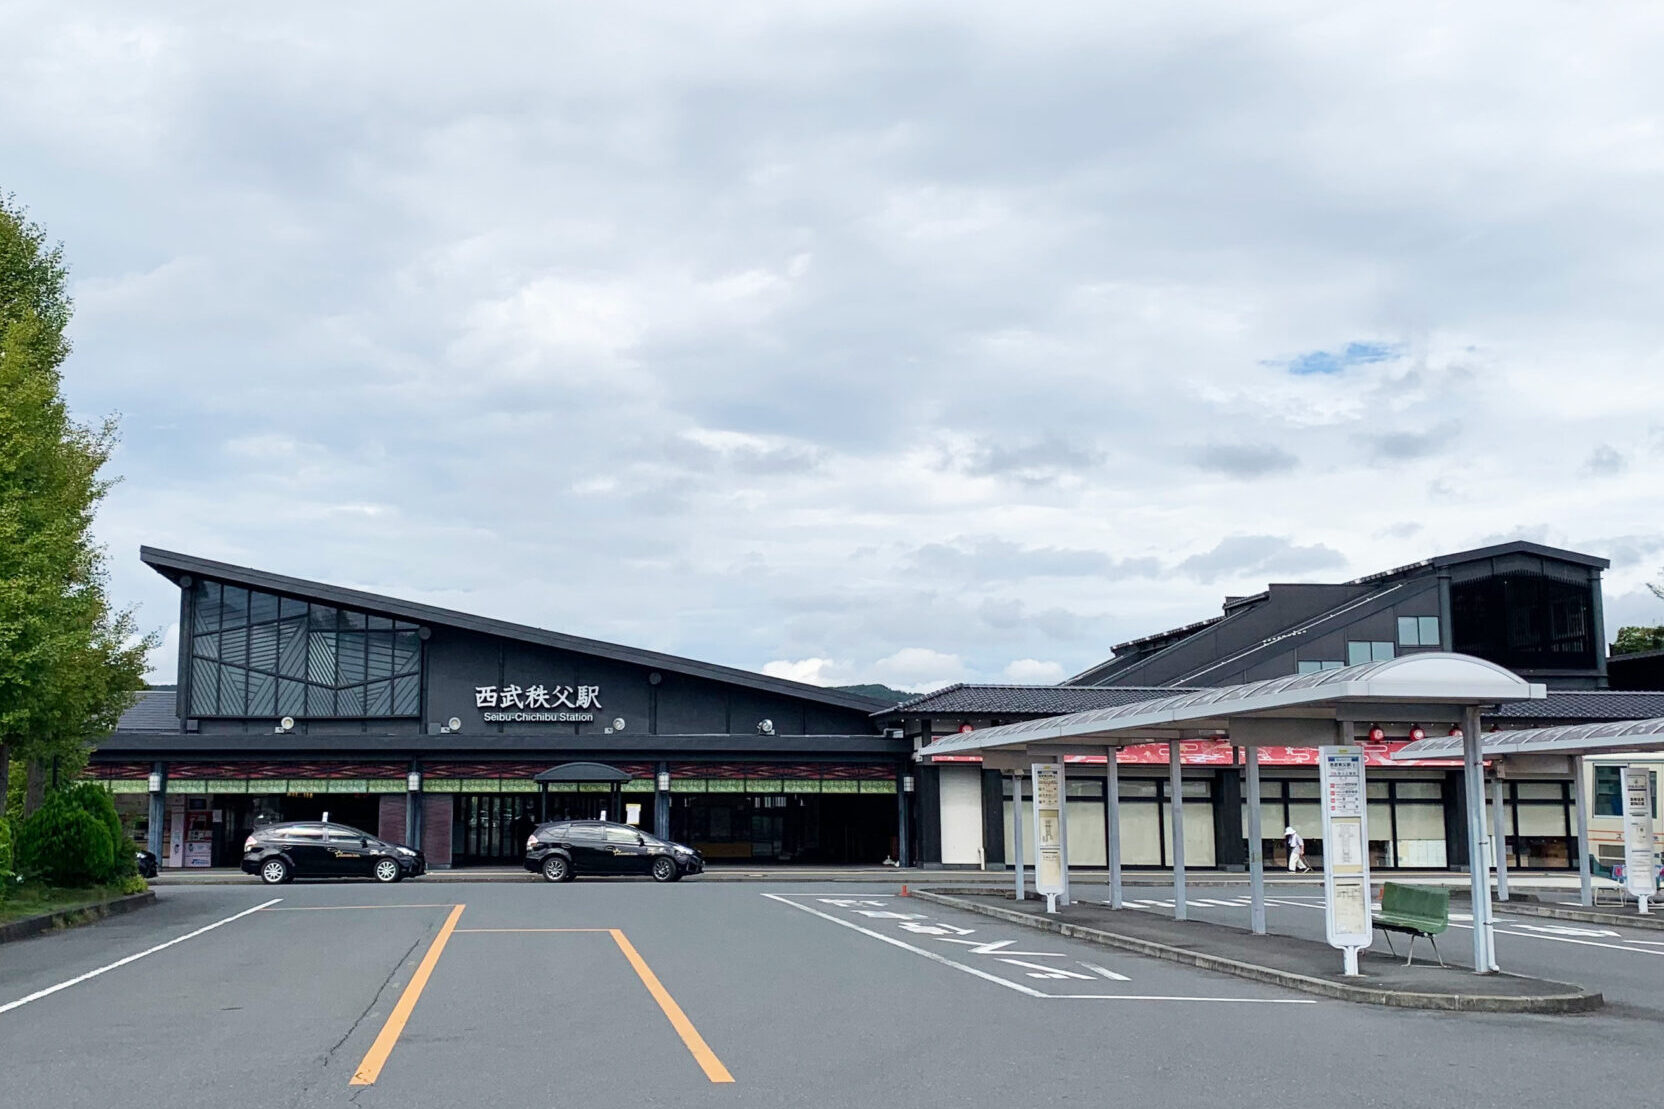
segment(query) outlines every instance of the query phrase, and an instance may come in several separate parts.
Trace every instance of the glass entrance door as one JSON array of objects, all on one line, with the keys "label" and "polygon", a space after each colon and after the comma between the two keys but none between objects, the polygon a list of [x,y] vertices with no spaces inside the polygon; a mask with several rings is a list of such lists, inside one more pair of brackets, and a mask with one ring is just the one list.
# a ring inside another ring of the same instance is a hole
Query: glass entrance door
[{"label": "glass entrance door", "polygon": [[459,798],[453,831],[455,865],[518,865],[523,859],[526,841],[536,824],[536,795],[516,792],[512,794],[466,794]]}]

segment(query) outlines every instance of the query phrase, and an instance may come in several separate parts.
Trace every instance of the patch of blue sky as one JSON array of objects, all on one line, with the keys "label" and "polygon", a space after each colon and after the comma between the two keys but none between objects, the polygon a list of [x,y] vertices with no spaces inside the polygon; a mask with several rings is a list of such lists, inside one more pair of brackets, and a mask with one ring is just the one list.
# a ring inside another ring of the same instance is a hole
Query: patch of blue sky
[{"label": "patch of blue sky", "polygon": [[1303,376],[1337,374],[1355,366],[1381,362],[1396,358],[1403,350],[1402,344],[1375,342],[1351,342],[1339,351],[1313,351],[1298,355],[1288,361],[1285,366],[1291,374]]}]

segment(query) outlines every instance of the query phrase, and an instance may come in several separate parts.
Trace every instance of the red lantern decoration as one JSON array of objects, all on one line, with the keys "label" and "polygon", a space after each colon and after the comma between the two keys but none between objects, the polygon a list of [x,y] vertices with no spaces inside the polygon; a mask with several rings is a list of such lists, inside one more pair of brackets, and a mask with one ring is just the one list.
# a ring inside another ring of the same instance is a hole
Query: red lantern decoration
[{"label": "red lantern decoration", "polygon": [[968,723],[964,723],[959,726],[958,731],[962,734],[974,731],[974,726]]},{"label": "red lantern decoration", "polygon": [[1457,725],[1452,725],[1449,730],[1448,735],[1451,737],[1455,737],[1460,738],[1463,734],[1462,729]]},{"label": "red lantern decoration", "polygon": [[1425,731],[1418,725],[1411,728],[1408,734],[1409,741],[1414,742],[1419,741],[1425,738]]},{"label": "red lantern decoration", "polygon": [[1378,725],[1373,725],[1369,731],[1368,736],[1371,743],[1379,743],[1385,740],[1386,732]]}]

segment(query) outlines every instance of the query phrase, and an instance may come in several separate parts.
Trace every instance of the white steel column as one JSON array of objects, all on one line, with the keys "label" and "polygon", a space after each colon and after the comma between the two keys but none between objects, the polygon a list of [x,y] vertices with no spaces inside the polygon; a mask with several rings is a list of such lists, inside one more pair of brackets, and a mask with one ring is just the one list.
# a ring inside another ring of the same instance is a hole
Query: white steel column
[{"label": "white steel column", "polygon": [[1266,933],[1266,913],[1264,895],[1264,865],[1260,802],[1260,766],[1257,746],[1245,746],[1246,788],[1247,796],[1244,803],[1248,806],[1248,854],[1251,896],[1251,932],[1262,935]]},{"label": "white steel column", "polygon": [[1588,837],[1588,816],[1585,777],[1585,760],[1581,754],[1573,759],[1574,773],[1573,781],[1578,848],[1580,856],[1579,864],[1580,884],[1580,903],[1585,906],[1593,906],[1591,863],[1591,847]]},{"label": "white steel column", "polygon": [[1110,889],[1110,908],[1115,909],[1123,908],[1120,811],[1119,801],[1117,747],[1107,747],[1106,784],[1107,847]]},{"label": "white steel column", "polygon": [[1480,713],[1477,707],[1466,707],[1463,713],[1464,782],[1468,829],[1470,888],[1473,917],[1473,948],[1474,972],[1478,974],[1490,973],[1495,969],[1490,924],[1490,886],[1486,863],[1488,841],[1485,817],[1485,801]]},{"label": "white steel column", "polygon": [[[1059,801],[1059,835],[1061,879],[1062,891],[1058,899],[1059,906],[1067,907],[1071,902],[1069,869],[1068,810],[1068,777],[1063,755],[1057,755],[1056,761],[1060,768],[1061,787]],[[1037,868],[1038,866],[1038,842],[1037,844]]]},{"label": "white steel column", "polygon": [[1169,741],[1170,801],[1169,807],[1174,888],[1174,902],[1175,920],[1182,921],[1187,920],[1187,913],[1182,809],[1183,803],[1180,741]]},{"label": "white steel column", "polygon": [[1493,764],[1492,787],[1492,809],[1493,839],[1492,850],[1497,882],[1497,899],[1505,903],[1509,900],[1507,864],[1506,807],[1504,803],[1505,792],[1504,783],[1500,776],[1500,766]]},{"label": "white steel column", "polygon": [[1025,899],[1023,824],[1023,787],[1024,773],[1020,769],[1013,772],[1013,811],[1012,816],[1015,881],[1015,897],[1019,902]]}]

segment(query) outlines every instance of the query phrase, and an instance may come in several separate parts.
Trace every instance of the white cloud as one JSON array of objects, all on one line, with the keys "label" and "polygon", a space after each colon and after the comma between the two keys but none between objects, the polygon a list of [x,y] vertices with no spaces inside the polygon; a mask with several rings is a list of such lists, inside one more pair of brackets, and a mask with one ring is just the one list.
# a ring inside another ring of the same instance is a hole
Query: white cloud
[{"label": "white cloud", "polygon": [[957,655],[921,647],[907,647],[875,662],[870,669],[875,680],[891,687],[910,691],[927,692],[966,678],[965,662]]},{"label": "white cloud", "polygon": [[1068,676],[1066,670],[1060,663],[1029,658],[1015,659],[1007,664],[1002,672],[1002,677],[1009,682],[1023,684],[1056,684]]},{"label": "white cloud", "polygon": [[179,642],[179,623],[175,621],[167,626],[158,645],[146,653],[146,681],[152,684],[173,684],[177,679]]},{"label": "white cloud", "polygon": [[846,667],[834,660],[823,658],[807,658],[798,660],[771,660],[761,667],[762,673],[771,676],[821,686],[851,684]]}]

